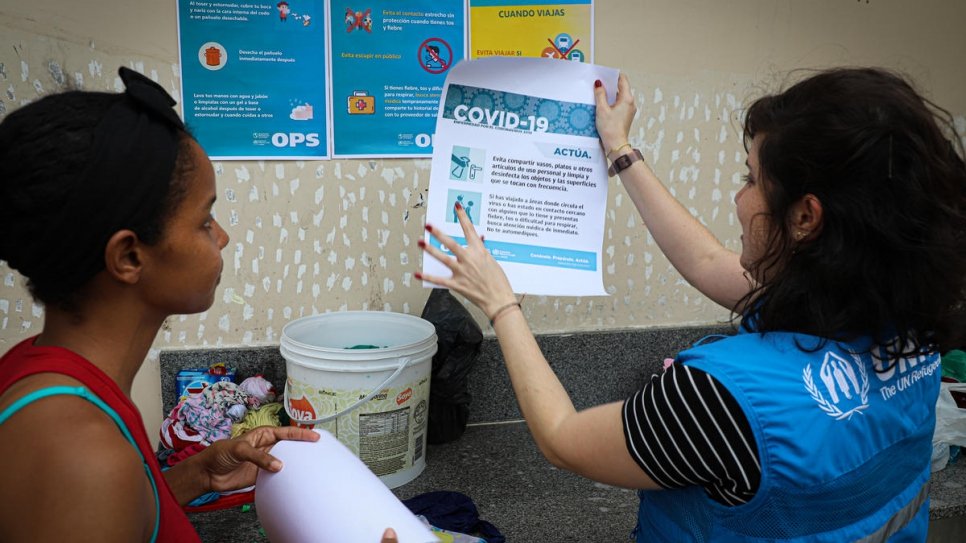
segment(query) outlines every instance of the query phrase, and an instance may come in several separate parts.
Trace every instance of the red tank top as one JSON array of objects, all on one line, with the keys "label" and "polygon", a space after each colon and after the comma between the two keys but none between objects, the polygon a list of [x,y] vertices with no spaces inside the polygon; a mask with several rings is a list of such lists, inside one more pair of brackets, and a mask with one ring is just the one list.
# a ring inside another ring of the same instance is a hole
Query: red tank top
[{"label": "red tank top", "polygon": [[156,482],[160,504],[160,521],[157,542],[201,542],[200,538],[165,481],[149,440],[139,412],[131,400],[122,392],[114,381],[98,368],[82,357],[66,349],[58,347],[38,347],[33,345],[35,336],[18,344],[0,359],[0,395],[13,384],[24,377],[41,373],[57,373],[76,379],[108,405],[115,410],[129,430],[146,461]]}]

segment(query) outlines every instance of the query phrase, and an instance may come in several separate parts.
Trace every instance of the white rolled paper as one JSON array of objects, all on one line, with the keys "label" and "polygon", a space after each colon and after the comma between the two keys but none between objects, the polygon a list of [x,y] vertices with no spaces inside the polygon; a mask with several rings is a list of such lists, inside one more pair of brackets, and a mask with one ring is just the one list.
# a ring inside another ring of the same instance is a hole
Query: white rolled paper
[{"label": "white rolled paper", "polygon": [[271,543],[379,543],[386,528],[391,527],[397,534],[399,543],[438,543],[438,539],[353,453],[325,430],[313,430],[321,435],[318,442],[281,441],[272,448],[271,454],[283,462],[283,468],[278,474],[260,470],[256,482],[255,504],[259,520]]}]

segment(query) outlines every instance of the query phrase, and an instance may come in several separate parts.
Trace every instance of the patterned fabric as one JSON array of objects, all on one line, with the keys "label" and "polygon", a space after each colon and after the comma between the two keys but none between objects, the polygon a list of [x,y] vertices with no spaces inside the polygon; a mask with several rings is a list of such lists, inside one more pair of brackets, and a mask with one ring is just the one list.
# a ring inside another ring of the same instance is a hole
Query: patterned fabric
[{"label": "patterned fabric", "polygon": [[178,450],[192,443],[200,443],[208,445],[215,441],[230,438],[233,423],[242,420],[250,407],[258,407],[259,401],[253,396],[245,392],[234,383],[227,381],[221,381],[208,386],[200,393],[190,395],[175,406],[162,424],[160,437],[166,446]]},{"label": "patterned fabric", "polygon": [[242,391],[248,394],[256,401],[256,405],[249,405],[253,408],[257,408],[263,404],[274,402],[276,398],[276,393],[273,385],[260,374],[245,379],[239,386]]}]

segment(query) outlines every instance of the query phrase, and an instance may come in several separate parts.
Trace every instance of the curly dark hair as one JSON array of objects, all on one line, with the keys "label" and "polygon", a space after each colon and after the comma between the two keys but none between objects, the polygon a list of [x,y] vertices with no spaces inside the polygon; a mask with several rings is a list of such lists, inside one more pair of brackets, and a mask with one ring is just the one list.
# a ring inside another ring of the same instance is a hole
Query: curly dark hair
[{"label": "curly dark hair", "polygon": [[[739,306],[755,308],[744,317],[756,331],[794,331],[840,342],[869,336],[887,361],[931,350],[945,351],[963,345],[966,334],[966,166],[961,155],[962,148],[947,112],[921,96],[903,76],[878,68],[841,68],[817,73],[780,93],[757,100],[747,112],[744,133],[746,144],[760,134],[759,163],[771,228],[767,251],[750,270],[755,277],[767,277]],[[822,229],[815,238],[799,244],[791,240],[790,207],[808,193],[818,197],[823,209]],[[821,344],[801,347],[811,350],[821,348]]]},{"label": "curly dark hair", "polygon": [[[49,269],[49,255],[66,253],[66,247],[76,247],[79,239],[107,239],[87,221],[79,221],[64,228],[61,215],[84,181],[84,173],[95,158],[96,129],[109,110],[120,101],[131,99],[127,95],[73,90],[44,97],[9,114],[0,125],[0,201],[5,202],[0,218],[0,258],[27,278],[27,286],[35,299],[49,306],[54,305],[70,310],[76,307],[76,290],[104,267],[102,256],[99,268],[91,269],[65,262],[52,274]],[[191,168],[190,135],[186,132],[180,132],[173,173],[161,199],[147,204],[147,209],[128,225],[144,243],[153,244],[160,240],[165,225],[187,193],[187,172]],[[97,202],[102,208],[85,209],[88,216],[94,217],[122,204],[119,200]],[[96,242],[84,248],[88,257],[93,250],[103,253],[104,245],[96,246]],[[139,174],[135,167],[130,176],[130,183],[139,182]]]}]

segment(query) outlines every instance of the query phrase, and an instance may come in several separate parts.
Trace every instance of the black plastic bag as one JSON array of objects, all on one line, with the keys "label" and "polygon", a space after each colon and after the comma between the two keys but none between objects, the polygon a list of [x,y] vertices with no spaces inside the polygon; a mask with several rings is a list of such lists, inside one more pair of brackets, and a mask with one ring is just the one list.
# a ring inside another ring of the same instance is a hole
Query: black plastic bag
[{"label": "black plastic bag", "polygon": [[458,439],[465,430],[469,414],[471,396],[468,391],[467,379],[480,350],[483,337],[482,330],[464,306],[447,289],[434,289],[430,295],[423,310],[421,317],[435,326],[438,339],[438,349],[432,360],[427,442],[433,444],[444,443]]}]

